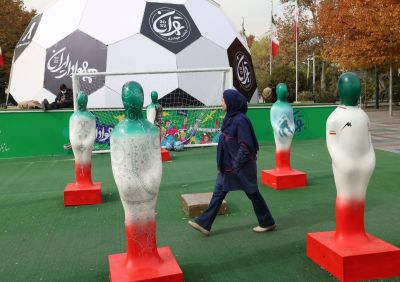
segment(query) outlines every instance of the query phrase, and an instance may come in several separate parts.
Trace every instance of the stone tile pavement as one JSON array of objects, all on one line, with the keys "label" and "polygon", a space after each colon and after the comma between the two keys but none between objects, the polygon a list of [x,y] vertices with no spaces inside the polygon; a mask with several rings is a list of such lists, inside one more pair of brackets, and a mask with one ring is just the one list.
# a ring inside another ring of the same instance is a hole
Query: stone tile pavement
[{"label": "stone tile pavement", "polygon": [[388,111],[384,111],[366,111],[369,117],[370,121],[370,125],[372,140],[375,149],[380,149],[400,154],[400,111],[394,111],[392,117],[389,117]]}]

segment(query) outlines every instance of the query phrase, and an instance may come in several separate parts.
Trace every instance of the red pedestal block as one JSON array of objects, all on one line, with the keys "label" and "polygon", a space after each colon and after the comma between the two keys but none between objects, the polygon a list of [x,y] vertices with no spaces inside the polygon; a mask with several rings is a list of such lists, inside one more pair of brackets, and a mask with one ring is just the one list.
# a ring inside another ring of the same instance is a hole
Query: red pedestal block
[{"label": "red pedestal block", "polygon": [[368,280],[393,277],[400,276],[400,249],[386,242],[367,233],[365,233],[367,240],[358,240],[356,239],[352,242],[346,241],[342,243],[336,239],[334,230],[330,232],[326,232],[308,233],[306,241],[307,248],[306,252],[308,257],[323,268],[332,274],[341,281],[346,281]]},{"label": "red pedestal block", "polygon": [[272,170],[262,170],[261,175],[262,180],[262,184],[270,187],[276,190],[291,189],[305,187],[307,184],[307,174],[305,173],[291,168],[290,161],[290,149],[283,151],[277,150],[275,156],[276,168]]},{"label": "red pedestal block", "polygon": [[97,204],[101,204],[102,200],[101,199],[101,182],[96,182],[91,185],[90,184],[86,185],[76,185],[76,183],[71,183],[67,185],[64,191],[64,205],[67,206],[91,205]]},{"label": "red pedestal block", "polygon": [[161,155],[163,163],[165,161],[170,161],[170,153],[169,151],[165,149],[161,149]]},{"label": "red pedestal block", "polygon": [[146,266],[142,264],[136,268],[135,265],[128,265],[127,260],[127,255],[126,253],[110,255],[109,258],[110,281],[113,282],[149,281],[154,282],[183,282],[183,273],[169,247],[162,247],[157,249],[161,261],[154,262],[154,265],[148,265]]},{"label": "red pedestal block", "polygon": [[307,184],[307,174],[303,172],[296,170],[292,169],[288,170],[280,170],[274,169],[272,170],[262,170],[261,175],[262,184],[270,187],[276,190],[291,189],[305,187]]}]

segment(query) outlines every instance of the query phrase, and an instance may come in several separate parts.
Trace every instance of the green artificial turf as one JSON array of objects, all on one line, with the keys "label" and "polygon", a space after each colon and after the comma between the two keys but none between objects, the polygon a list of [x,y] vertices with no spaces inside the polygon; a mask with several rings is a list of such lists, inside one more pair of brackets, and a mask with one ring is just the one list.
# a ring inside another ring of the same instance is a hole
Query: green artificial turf
[{"label": "green artificial turf", "polygon": [[[216,175],[215,148],[200,148],[172,153],[173,162],[164,163],[162,180],[157,207],[157,241],[159,247],[168,245],[174,253],[187,281],[335,281],[335,279],[306,257],[305,237],[307,232],[326,231],[335,229],[334,206],[336,193],[330,159],[325,144],[324,140],[294,142],[292,146],[292,167],[308,173],[308,188],[279,191],[260,186],[260,189],[268,204],[278,226],[277,231],[263,234],[255,234],[251,228],[257,224],[250,202],[243,192],[231,192],[227,198],[230,213],[225,216],[218,216],[209,237],[204,237],[189,226],[181,207],[180,194],[212,191]],[[93,160],[93,180],[102,182],[103,204],[95,206],[63,207],[63,191],[66,185],[74,180],[73,157],[71,153],[63,157],[2,160],[0,166],[0,281],[108,281],[108,254],[125,252],[124,213],[112,175],[109,155],[94,155]],[[376,150],[376,168],[368,187],[365,219],[368,232],[396,246],[400,246],[399,204],[400,194],[400,155]],[[258,169],[271,169],[274,165],[274,144],[262,144],[258,157]],[[400,281],[395,278],[388,281]]]}]

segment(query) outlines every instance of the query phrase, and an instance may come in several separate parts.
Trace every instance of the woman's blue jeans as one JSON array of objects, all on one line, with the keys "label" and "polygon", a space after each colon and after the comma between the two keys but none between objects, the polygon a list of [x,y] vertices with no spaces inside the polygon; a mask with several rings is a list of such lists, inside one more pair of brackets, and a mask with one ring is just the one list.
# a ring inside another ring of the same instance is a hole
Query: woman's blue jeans
[{"label": "woman's blue jeans", "polygon": [[[195,219],[195,222],[207,230],[210,231],[213,223],[216,217],[220,207],[222,203],[228,192],[222,190],[222,184],[217,180],[211,200],[207,209],[200,216]],[[253,194],[246,193],[247,197],[251,200],[253,207],[255,213],[259,223],[259,226],[264,227],[268,227],[276,224],[264,199],[260,193],[258,189]]]}]

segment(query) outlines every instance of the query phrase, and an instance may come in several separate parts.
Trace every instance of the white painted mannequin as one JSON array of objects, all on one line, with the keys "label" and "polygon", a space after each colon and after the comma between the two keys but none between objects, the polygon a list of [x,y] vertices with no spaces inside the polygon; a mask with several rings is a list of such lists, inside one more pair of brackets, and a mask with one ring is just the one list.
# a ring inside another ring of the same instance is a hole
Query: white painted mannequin
[{"label": "white painted mannequin", "polygon": [[163,110],[162,106],[158,103],[158,94],[156,91],[152,91],[151,96],[152,103],[148,105],[148,106],[146,110],[147,120],[158,127],[161,128],[162,122],[162,114]]},{"label": "white painted mannequin", "polygon": [[271,109],[270,115],[271,123],[273,130],[274,134],[274,138],[276,146],[276,170],[281,171],[291,170],[290,163],[290,150],[291,144],[295,130],[294,119],[293,114],[293,110],[291,106],[287,101],[288,91],[286,84],[280,83],[277,87],[276,91],[278,100],[273,105]]},{"label": "white painted mannequin", "polygon": [[364,222],[364,217],[365,197],[369,181],[375,166],[375,155],[371,140],[369,129],[369,119],[365,112],[357,106],[360,95],[361,87],[359,78],[354,73],[345,73],[340,78],[338,83],[339,93],[341,100],[341,105],[329,116],[326,126],[326,137],[328,150],[331,157],[334,176],[337,191],[336,210],[336,229],[335,238],[343,243],[350,244],[355,240],[368,240],[365,233]]},{"label": "white painted mannequin", "polygon": [[91,160],[93,145],[96,138],[96,120],[93,114],[86,110],[88,98],[85,93],[81,92],[78,97],[78,111],[71,116],[69,121],[70,137],[70,141],[75,159],[75,173],[76,175],[75,186],[93,186],[91,174]]},{"label": "white painted mannequin", "polygon": [[124,85],[122,94],[124,106],[126,111],[126,118],[117,125],[111,134],[111,159],[113,175],[116,182],[125,213],[125,220],[128,248],[126,262],[128,268],[136,269],[140,267],[154,267],[160,260],[157,250],[156,237],[155,207],[161,179],[162,169],[160,150],[159,129],[143,118],[142,112],[143,102],[143,89],[137,82],[129,82]]}]

